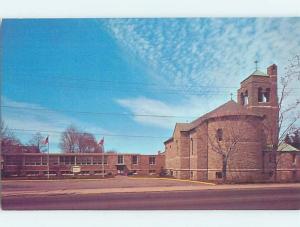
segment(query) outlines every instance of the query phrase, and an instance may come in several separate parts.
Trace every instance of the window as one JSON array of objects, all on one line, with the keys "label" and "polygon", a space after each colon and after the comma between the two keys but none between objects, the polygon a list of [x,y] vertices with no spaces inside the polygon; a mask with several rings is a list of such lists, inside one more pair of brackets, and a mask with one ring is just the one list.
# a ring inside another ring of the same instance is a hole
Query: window
[{"label": "window", "polygon": [[123,155],[118,155],[118,164],[124,164],[124,162]]},{"label": "window", "polygon": [[246,89],[245,93],[241,93],[240,97],[241,101],[241,104],[244,105],[248,105],[248,92]]},{"label": "window", "polygon": [[[41,157],[42,163],[40,164],[44,165],[48,165],[48,157],[47,156],[43,156]],[[50,161],[50,156],[49,158],[49,163]]]},{"label": "window", "polygon": [[59,157],[57,156],[49,156],[49,158],[50,166],[57,165],[58,165],[59,161]]},{"label": "window", "polygon": [[104,164],[107,164],[108,163],[107,158],[107,156],[104,156]]},{"label": "window", "polygon": [[263,92],[261,87],[259,87],[258,90],[258,102],[263,102]]},{"label": "window", "polygon": [[155,174],[156,172],[156,170],[149,170],[149,174]]},{"label": "window", "polygon": [[[92,157],[81,156],[77,156],[76,159],[76,164],[81,165],[91,165],[92,163]],[[70,164],[74,164],[75,162],[74,163],[72,159],[70,163],[70,161],[67,163],[66,161],[66,164]],[[73,156],[72,158],[74,158]]]},{"label": "window", "polygon": [[270,100],[270,88],[266,88],[264,92],[263,90],[260,86],[258,89],[258,102],[264,102],[262,103],[269,102]]},{"label": "window", "polygon": [[65,165],[69,165],[73,164],[71,165],[75,164],[75,157],[73,156],[60,156],[60,164]]},{"label": "window", "polygon": [[149,158],[149,164],[151,165],[155,165],[155,158],[156,157],[152,156],[150,157]]},{"label": "window", "polygon": [[19,157],[15,156],[9,156],[5,157],[5,159],[4,163],[7,165],[19,165],[23,162],[22,161]]},{"label": "window", "polygon": [[244,105],[248,105],[248,100],[249,102],[248,97],[248,92],[246,89],[244,97]]},{"label": "window", "polygon": [[81,175],[90,175],[90,172],[88,171],[82,171],[78,174]]},{"label": "window", "polygon": [[136,155],[132,156],[132,164],[138,164],[138,157],[139,156]]},{"label": "window", "polygon": [[42,165],[42,159],[41,161],[42,157],[40,156],[29,156],[25,157],[25,165]]},{"label": "window", "polygon": [[28,171],[27,173],[26,171],[26,176],[38,176],[39,174],[39,172],[37,171]]},{"label": "window", "polygon": [[86,158],[87,162],[87,165],[91,165],[92,163],[92,157],[88,157]]},{"label": "window", "polygon": [[222,141],[223,139],[223,130],[221,129],[217,129],[217,131],[216,136],[218,141]]},{"label": "window", "polygon": [[222,178],[222,172],[216,172],[216,178],[220,178],[218,179]]},{"label": "window", "polygon": [[99,164],[98,165],[102,164],[102,157],[94,156],[93,159],[93,164],[95,165]]},{"label": "window", "polygon": [[242,103],[240,104],[245,105],[244,100],[244,94],[242,92],[240,96],[241,102]]}]

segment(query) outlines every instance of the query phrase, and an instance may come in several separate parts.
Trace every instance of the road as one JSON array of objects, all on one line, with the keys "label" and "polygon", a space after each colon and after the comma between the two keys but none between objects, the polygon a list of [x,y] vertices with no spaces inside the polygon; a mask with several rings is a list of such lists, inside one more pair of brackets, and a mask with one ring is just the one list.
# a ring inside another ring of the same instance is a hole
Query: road
[{"label": "road", "polygon": [[58,195],[51,195],[11,196],[2,198],[2,209],[7,210],[74,210],[72,209],[81,210],[146,210],[185,210],[189,209],[222,210],[272,209],[272,210],[283,209],[300,209],[300,192],[299,188],[283,188],[238,189],[224,189],[193,191],[174,191],[126,193],[87,194],[81,195],[72,194]]}]

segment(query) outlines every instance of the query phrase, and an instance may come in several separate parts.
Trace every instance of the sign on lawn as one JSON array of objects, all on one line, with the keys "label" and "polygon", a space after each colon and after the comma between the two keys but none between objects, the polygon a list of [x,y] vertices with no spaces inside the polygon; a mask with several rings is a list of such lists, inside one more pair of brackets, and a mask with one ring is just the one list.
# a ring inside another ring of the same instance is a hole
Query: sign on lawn
[{"label": "sign on lawn", "polygon": [[81,167],[79,166],[72,166],[72,172],[75,173],[79,173],[81,171]]}]

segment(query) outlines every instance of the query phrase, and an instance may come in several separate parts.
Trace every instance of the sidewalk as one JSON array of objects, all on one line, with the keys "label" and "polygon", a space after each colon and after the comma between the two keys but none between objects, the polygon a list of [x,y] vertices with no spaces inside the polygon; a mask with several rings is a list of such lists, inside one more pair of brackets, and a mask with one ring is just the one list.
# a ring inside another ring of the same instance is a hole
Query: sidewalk
[{"label": "sidewalk", "polygon": [[215,190],[233,190],[254,189],[252,190],[259,189],[277,189],[284,188],[295,189],[295,188],[300,190],[300,183],[288,183],[286,184],[252,184],[236,185],[238,184],[232,185],[212,185],[180,186],[156,187],[145,187],[123,188],[118,188],[86,189],[70,189],[54,190],[32,191],[5,192],[1,193],[2,197],[19,196],[38,196],[59,195],[76,195],[99,194],[122,193],[135,193],[152,192],[185,191],[192,191]]}]

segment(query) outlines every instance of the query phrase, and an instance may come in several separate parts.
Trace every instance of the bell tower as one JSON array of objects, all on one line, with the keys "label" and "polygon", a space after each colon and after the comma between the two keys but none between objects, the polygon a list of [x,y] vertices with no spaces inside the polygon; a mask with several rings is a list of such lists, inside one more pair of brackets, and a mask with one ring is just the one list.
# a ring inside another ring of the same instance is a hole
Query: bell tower
[{"label": "bell tower", "polygon": [[256,68],[256,69],[251,75],[241,82],[241,86],[237,93],[237,99],[239,104],[244,106],[251,111],[264,117],[263,124],[264,122],[264,130],[266,138],[266,145],[269,146],[278,144],[278,125],[279,109],[278,105],[277,84],[277,65],[273,64],[267,68],[267,74],[262,72]]}]

